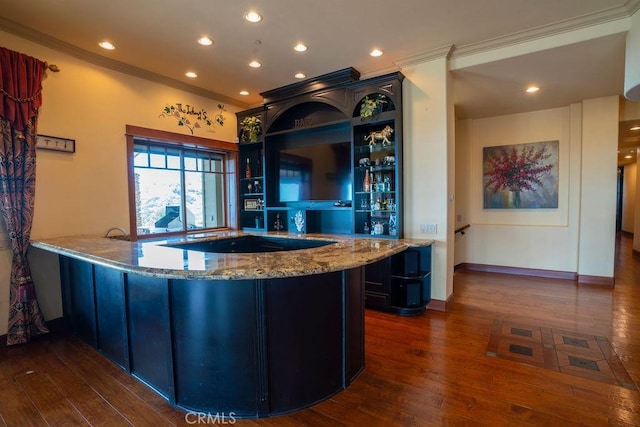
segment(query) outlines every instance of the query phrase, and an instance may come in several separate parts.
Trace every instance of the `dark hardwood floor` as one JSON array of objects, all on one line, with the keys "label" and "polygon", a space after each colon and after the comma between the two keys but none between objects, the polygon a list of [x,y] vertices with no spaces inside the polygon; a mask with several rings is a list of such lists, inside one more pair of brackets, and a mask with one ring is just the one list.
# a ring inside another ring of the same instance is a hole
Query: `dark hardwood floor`
[{"label": "dark hardwood floor", "polygon": [[[454,279],[454,299],[447,313],[429,311],[422,316],[408,318],[372,311],[366,312],[366,369],[348,389],[317,405],[290,415],[259,420],[235,420],[236,425],[302,426],[429,426],[452,425],[519,426],[640,426],[640,298],[640,260],[632,255],[630,236],[619,236],[615,287],[579,286],[570,281],[487,273],[458,271]],[[194,425],[195,417],[185,419],[185,413],[171,407],[161,398],[90,348],[72,337],[52,333],[27,345],[0,349],[0,421],[8,426],[49,425],[139,426]],[[604,338],[609,345],[611,361],[628,374],[629,388],[593,375],[577,375],[573,366],[564,372],[528,362],[527,354],[516,354],[513,358],[492,356],[488,349],[495,325],[517,325],[515,333],[527,335],[527,330],[560,331],[565,335]]]}]

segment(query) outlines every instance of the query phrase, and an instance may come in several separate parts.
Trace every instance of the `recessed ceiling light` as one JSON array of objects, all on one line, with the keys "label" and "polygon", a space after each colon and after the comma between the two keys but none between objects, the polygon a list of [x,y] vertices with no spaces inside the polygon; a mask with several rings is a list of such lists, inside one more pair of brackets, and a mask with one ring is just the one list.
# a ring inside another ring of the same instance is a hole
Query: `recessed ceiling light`
[{"label": "recessed ceiling light", "polygon": [[249,92],[245,90],[243,90],[239,92],[240,95],[245,96],[249,95]]},{"label": "recessed ceiling light", "polygon": [[245,20],[249,22],[256,23],[260,22],[263,19],[261,15],[254,11],[248,11],[244,16]]},{"label": "recessed ceiling light", "polygon": [[185,73],[185,76],[191,78],[196,78],[197,76],[197,74],[195,72],[189,71]]},{"label": "recessed ceiling light", "polygon": [[99,46],[107,50],[114,50],[115,48],[115,46],[111,43],[108,41],[103,41],[99,43]]},{"label": "recessed ceiling light", "polygon": [[257,68],[261,67],[261,63],[256,60],[254,60],[249,63],[249,66],[253,68]]},{"label": "recessed ceiling light", "polygon": [[209,46],[213,44],[214,43],[212,39],[206,36],[204,36],[197,40],[200,45],[206,46]]},{"label": "recessed ceiling light", "polygon": [[540,90],[541,89],[537,86],[532,86],[534,85],[530,86],[526,89],[527,94],[528,93],[534,93]]},{"label": "recessed ceiling light", "polygon": [[303,73],[299,72],[294,75],[294,77],[298,79],[302,79],[306,77],[307,76]]},{"label": "recessed ceiling light", "polygon": [[295,50],[298,52],[303,52],[307,50],[308,48],[305,44],[301,43],[299,43],[294,46],[294,50]]},{"label": "recessed ceiling light", "polygon": [[634,156],[628,155],[624,156],[625,159],[630,159]]},{"label": "recessed ceiling light", "polygon": [[630,128],[631,131],[635,131],[640,130],[640,126],[634,126]]},{"label": "recessed ceiling light", "polygon": [[380,50],[376,48],[370,52],[370,56],[375,57],[379,57],[383,55],[383,52]]}]

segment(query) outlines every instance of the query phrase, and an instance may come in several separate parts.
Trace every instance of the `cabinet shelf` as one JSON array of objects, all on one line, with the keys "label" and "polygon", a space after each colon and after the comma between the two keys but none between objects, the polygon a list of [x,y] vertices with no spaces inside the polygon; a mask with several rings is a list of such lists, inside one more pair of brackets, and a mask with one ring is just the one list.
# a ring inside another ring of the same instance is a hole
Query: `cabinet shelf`
[{"label": "cabinet shelf", "polygon": [[411,281],[422,280],[427,277],[431,274],[429,271],[420,271],[418,275],[412,276],[408,276],[394,275],[390,276],[394,279],[402,280],[407,281]]},{"label": "cabinet shelf", "polygon": [[395,151],[395,143],[391,144],[385,145],[380,144],[374,145],[356,145],[354,148],[357,153],[374,153],[386,151],[392,152]]},{"label": "cabinet shelf", "polygon": [[264,193],[260,192],[262,193],[245,193],[241,194],[241,197],[263,197],[264,195]]},{"label": "cabinet shelf", "polygon": [[356,191],[355,194],[358,195],[376,195],[376,194],[380,195],[387,194],[391,194],[395,193],[395,190],[391,190],[387,191],[368,191],[370,192],[362,191]]},{"label": "cabinet shelf", "polygon": [[243,181],[260,180],[264,178],[261,176],[255,176],[257,177],[246,178],[242,178],[239,180]]}]

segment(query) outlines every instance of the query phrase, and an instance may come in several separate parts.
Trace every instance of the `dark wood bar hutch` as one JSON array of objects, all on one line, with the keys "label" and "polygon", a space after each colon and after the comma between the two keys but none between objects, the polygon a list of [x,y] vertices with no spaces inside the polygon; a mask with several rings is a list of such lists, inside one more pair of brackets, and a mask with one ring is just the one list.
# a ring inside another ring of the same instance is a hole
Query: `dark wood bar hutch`
[{"label": "dark wood bar hutch", "polygon": [[[246,231],[272,231],[297,234],[310,233],[347,234],[395,239],[403,237],[403,178],[402,83],[405,77],[398,72],[363,80],[357,70],[349,68],[262,93],[264,106],[237,113],[240,163],[239,196],[239,227]],[[366,306],[404,314],[419,314],[430,300],[431,246],[425,246],[366,267]]]}]

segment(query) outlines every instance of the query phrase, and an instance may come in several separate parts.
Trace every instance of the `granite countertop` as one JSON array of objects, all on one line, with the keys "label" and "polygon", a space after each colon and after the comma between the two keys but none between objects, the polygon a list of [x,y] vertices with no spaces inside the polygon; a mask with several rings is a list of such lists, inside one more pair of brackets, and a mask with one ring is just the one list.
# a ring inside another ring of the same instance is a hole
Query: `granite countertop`
[{"label": "granite countertop", "polygon": [[[127,272],[146,276],[167,278],[228,280],[259,279],[300,276],[338,271],[357,267],[377,261],[415,246],[429,246],[433,240],[360,238],[347,235],[310,234],[299,236],[280,233],[248,233],[232,231],[227,232],[203,233],[158,240],[131,242],[124,240],[94,236],[77,236],[49,238],[31,242],[33,247]],[[256,235],[277,238],[293,238],[313,240],[329,240],[335,243],[316,248],[276,252],[238,253],[211,253],[166,246],[174,244],[206,241],[247,235]]]}]

